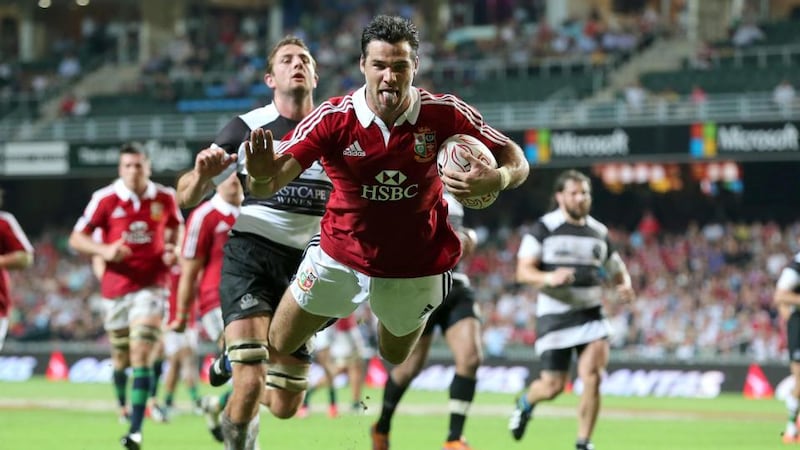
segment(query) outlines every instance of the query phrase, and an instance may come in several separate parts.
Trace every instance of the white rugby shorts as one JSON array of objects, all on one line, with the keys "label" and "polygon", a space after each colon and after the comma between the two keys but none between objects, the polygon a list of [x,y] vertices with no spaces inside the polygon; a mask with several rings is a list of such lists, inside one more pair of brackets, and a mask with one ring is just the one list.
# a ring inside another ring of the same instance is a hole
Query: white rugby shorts
[{"label": "white rugby shorts", "polygon": [[128,328],[131,322],[137,319],[156,316],[162,318],[165,312],[166,298],[166,290],[158,287],[149,287],[112,299],[103,298],[102,305],[105,314],[104,325],[105,330],[110,331]]},{"label": "white rugby shorts", "polygon": [[201,317],[201,322],[208,337],[215,343],[220,339],[224,331],[224,326],[221,309],[219,306],[209,311]]},{"label": "white rugby shorts", "polygon": [[198,331],[194,328],[188,328],[181,333],[170,330],[164,334],[164,352],[166,357],[170,357],[177,353],[180,349],[188,348],[196,352],[198,345]]},{"label": "white rugby shorts", "polygon": [[446,296],[452,282],[451,272],[430,276],[411,278],[387,278],[371,277],[356,271],[334,259],[324,252],[319,245],[308,247],[294,279],[290,285],[290,290],[295,300],[301,308],[310,313],[326,317],[344,318],[354,312],[360,304],[368,301],[372,311],[387,330],[395,336],[405,336],[423,326],[434,309],[440,305]]},{"label": "white rugby shorts", "polygon": [[9,321],[8,317],[0,317],[0,350],[2,350],[6,336],[7,336]]}]

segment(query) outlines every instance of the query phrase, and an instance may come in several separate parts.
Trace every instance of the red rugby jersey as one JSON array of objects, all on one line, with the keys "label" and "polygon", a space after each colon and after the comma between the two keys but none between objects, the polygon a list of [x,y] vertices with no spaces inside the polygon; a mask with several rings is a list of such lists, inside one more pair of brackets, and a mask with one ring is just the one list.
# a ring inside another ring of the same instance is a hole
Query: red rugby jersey
[{"label": "red rugby jersey", "polygon": [[165,286],[168,270],[162,259],[164,251],[164,234],[166,229],[178,227],[183,221],[176,199],[174,190],[153,182],[149,183],[144,195],[140,198],[128,188],[119,179],[110,185],[95,191],[83,214],[76,223],[74,230],[90,235],[98,228],[102,229],[103,243],[113,243],[125,235],[125,244],[133,251],[130,256],[119,262],[107,262],[101,283],[101,294],[106,298],[115,298],[151,286]]},{"label": "red rugby jersey", "polygon": [[[33,248],[30,242],[15,218],[12,214],[4,211],[0,211],[0,254],[7,254],[19,251],[33,252]],[[0,318],[7,316],[11,301],[10,288],[10,278],[7,270],[0,268]]]},{"label": "red rugby jersey", "polygon": [[220,282],[223,256],[223,247],[228,238],[228,233],[231,229],[239,212],[239,208],[226,202],[218,194],[194,209],[188,218],[182,249],[182,256],[187,259],[204,259],[205,263],[199,286],[199,312],[201,316],[220,305],[219,286]]},{"label": "red rugby jersey", "polygon": [[452,95],[437,95],[412,87],[410,108],[389,128],[367,106],[364,87],[349,95],[333,98],[319,106],[296,127],[277,149],[277,153],[290,153],[305,169],[319,158],[334,187],[321,223],[321,247],[337,261],[370,276],[390,278],[420,277],[442,273],[454,267],[461,253],[460,241],[448,222],[448,208],[442,197],[443,185],[436,171],[436,156],[440,144],[452,135],[463,133],[477,137],[492,150],[504,146],[509,138],[483,122],[482,116],[472,107]]}]

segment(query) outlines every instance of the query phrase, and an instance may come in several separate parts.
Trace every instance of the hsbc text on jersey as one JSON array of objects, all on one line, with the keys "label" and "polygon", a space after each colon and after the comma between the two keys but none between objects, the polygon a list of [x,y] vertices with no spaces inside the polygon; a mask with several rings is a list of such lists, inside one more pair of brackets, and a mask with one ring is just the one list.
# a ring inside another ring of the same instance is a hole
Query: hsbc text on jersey
[{"label": "hsbc text on jersey", "polygon": [[396,201],[415,197],[419,191],[419,184],[413,184],[406,186],[401,186],[407,179],[406,175],[397,170],[384,170],[376,175],[375,180],[381,184],[375,185],[362,185],[361,193],[361,197],[373,201]]}]

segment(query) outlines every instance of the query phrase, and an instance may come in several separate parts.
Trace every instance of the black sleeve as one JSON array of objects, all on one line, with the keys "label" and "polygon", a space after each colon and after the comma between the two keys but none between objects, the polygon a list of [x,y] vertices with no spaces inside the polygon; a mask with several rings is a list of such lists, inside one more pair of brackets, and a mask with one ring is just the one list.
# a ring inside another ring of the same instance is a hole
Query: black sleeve
[{"label": "black sleeve", "polygon": [[547,238],[551,233],[550,231],[540,219],[531,227],[530,233],[540,244],[544,242],[545,238]]},{"label": "black sleeve", "polygon": [[239,147],[245,140],[249,139],[250,129],[246,123],[238,116],[233,119],[218,133],[214,140],[214,144],[226,150],[227,153],[232,154],[238,153]]}]

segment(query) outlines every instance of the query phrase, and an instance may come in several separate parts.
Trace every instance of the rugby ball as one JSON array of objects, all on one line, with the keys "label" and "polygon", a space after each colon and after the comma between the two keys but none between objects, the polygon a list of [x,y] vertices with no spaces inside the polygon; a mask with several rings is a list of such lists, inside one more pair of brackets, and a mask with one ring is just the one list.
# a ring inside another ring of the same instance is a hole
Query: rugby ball
[{"label": "rugby ball", "polygon": [[[491,151],[479,140],[472,136],[464,134],[457,134],[452,136],[443,142],[440,147],[437,156],[437,168],[439,176],[442,177],[444,169],[461,172],[467,172],[472,168],[469,160],[462,156],[462,153],[469,153],[488,165],[493,168],[497,168],[497,163]],[[488,207],[496,200],[499,193],[497,191],[481,195],[458,199],[461,204],[466,207],[472,209],[482,209]]]}]

